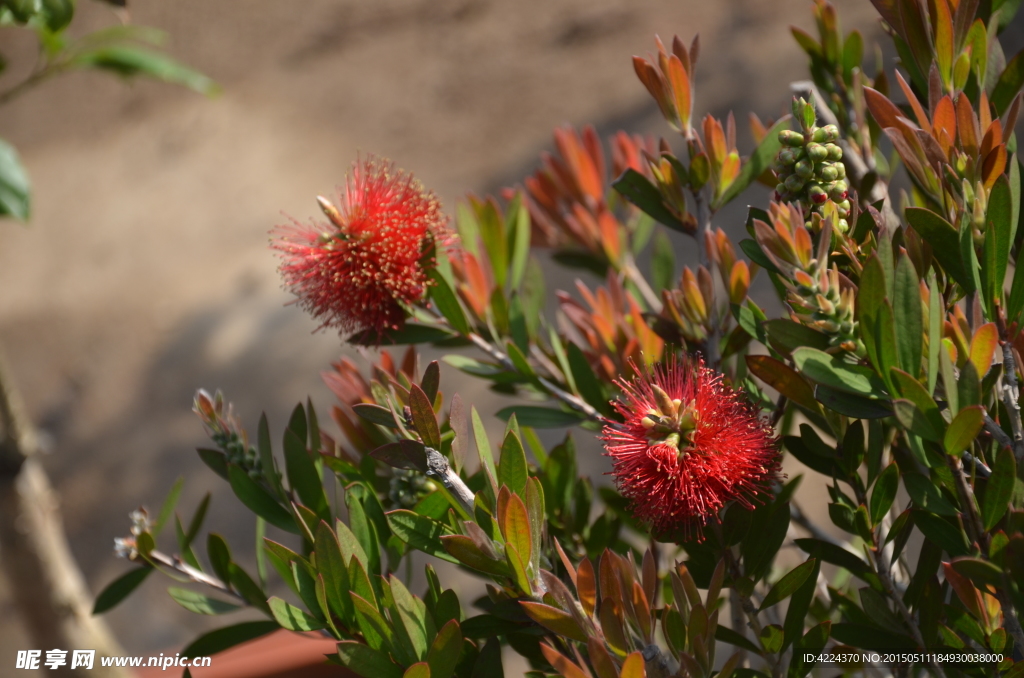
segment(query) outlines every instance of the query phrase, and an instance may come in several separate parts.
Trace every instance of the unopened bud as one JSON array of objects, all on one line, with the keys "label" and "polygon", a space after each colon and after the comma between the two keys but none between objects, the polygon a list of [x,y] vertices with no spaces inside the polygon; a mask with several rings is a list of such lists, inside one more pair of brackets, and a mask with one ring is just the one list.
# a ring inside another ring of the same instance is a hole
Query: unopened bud
[{"label": "unopened bud", "polygon": [[829,153],[825,146],[812,142],[806,146],[806,150],[808,157],[815,162],[820,162],[828,158]]},{"label": "unopened bud", "polygon": [[780,142],[787,146],[793,147],[802,146],[804,142],[804,138],[802,134],[791,130],[783,130],[779,132],[779,138]]}]

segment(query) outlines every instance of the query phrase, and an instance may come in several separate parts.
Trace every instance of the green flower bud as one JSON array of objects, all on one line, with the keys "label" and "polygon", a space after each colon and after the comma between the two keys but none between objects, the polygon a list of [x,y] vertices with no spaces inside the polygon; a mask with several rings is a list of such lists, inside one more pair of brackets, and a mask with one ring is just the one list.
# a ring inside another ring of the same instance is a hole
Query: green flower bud
[{"label": "green flower bud", "polygon": [[[838,220],[836,227],[838,232],[844,234],[848,232],[849,228],[848,222],[844,217]],[[847,332],[851,331],[848,328],[846,331]]]},{"label": "green flower bud", "polygon": [[828,182],[834,181],[838,179],[838,171],[834,165],[822,165],[819,174],[820,178],[825,181]]},{"label": "green flower bud", "polygon": [[796,174],[805,179],[811,177],[814,173],[814,165],[810,160],[805,158],[797,162],[794,168]]},{"label": "green flower bud", "polygon": [[815,162],[820,162],[826,159],[829,154],[825,146],[813,142],[806,145],[806,150],[807,154],[810,159]]},{"label": "green flower bud", "polygon": [[791,130],[783,130],[779,132],[779,139],[784,145],[793,147],[802,146],[804,142],[804,138],[802,134]]},{"label": "green flower bud", "polygon": [[795,193],[799,191],[805,184],[805,179],[795,174],[791,175],[785,180],[784,184],[787,191]]},{"label": "green flower bud", "polygon": [[842,149],[837,145],[830,143],[824,145],[825,150],[826,148],[828,160],[835,161],[841,160],[842,156]]}]

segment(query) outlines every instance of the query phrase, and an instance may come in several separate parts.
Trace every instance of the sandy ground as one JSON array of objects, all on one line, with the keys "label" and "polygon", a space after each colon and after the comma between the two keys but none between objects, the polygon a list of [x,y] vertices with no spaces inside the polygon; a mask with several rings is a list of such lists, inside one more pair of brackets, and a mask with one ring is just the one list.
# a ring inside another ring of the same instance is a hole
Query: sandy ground
[{"label": "sandy ground", "polygon": [[[112,537],[128,532],[127,512],[141,503],[155,507],[180,474],[188,478],[181,506],[188,513],[207,490],[216,491],[209,528],[227,534],[245,559],[251,558],[252,526],[248,515],[192,451],[205,437],[189,408],[196,387],[223,388],[251,427],[264,408],[278,433],[292,405],[310,394],[325,414],[331,400],[318,375],[345,350],[334,334],[311,334],[316,323],[284,302],[266,232],[287,214],[303,219],[316,213],[315,195],[334,191],[358,150],[392,157],[437,192],[449,209],[467,192],[482,193],[515,183],[532,170],[557,125],[594,123],[605,134],[617,129],[670,134],[632,70],[630,55],[650,52],[654,35],[702,36],[696,112],[737,110],[743,151],[750,151],[745,112],[777,117],[788,99],[787,82],[803,77],[804,59],[787,32],[791,22],[813,31],[809,1],[799,0],[709,2],[578,0],[499,2],[492,0],[270,1],[140,0],[131,3],[133,21],[167,30],[172,53],[218,80],[225,93],[212,100],[152,82],[123,83],[97,74],[68,74],[0,110],[0,135],[20,148],[34,183],[35,212],[29,227],[0,222],[0,338],[32,415],[50,442],[47,465],[62,495],[65,520],[75,554],[95,592],[126,567],[111,554]],[[177,608],[156,577],[108,618],[129,653],[157,652],[184,643],[210,622]],[[9,30],[0,32],[0,42],[12,65],[0,86],[7,87],[31,53],[31,43]],[[0,666],[12,666],[14,649],[27,647],[7,609],[0,603]],[[869,2],[839,2],[846,29],[860,27],[871,38],[879,33]],[[116,21],[98,3],[80,3],[76,32]],[[742,209],[720,214],[719,224],[737,234]],[[459,384],[463,397],[484,397],[480,384]],[[591,446],[586,464],[600,474],[604,463]],[[677,241],[681,260],[695,260],[689,241]]]}]

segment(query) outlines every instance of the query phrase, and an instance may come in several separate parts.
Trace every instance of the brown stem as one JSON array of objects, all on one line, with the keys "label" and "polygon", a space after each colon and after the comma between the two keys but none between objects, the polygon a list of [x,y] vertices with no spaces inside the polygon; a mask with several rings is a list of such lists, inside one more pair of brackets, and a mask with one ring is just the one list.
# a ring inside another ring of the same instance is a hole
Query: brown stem
[{"label": "brown stem", "polygon": [[[124,653],[105,623],[92,615],[92,601],[83,576],[70,552],[59,511],[59,501],[42,466],[34,454],[36,450],[35,436],[23,412],[17,393],[0,357],[0,424],[3,428],[3,436],[0,440],[0,551],[3,571],[15,606],[33,646],[44,648],[95,649],[100,656],[118,656]],[[124,668],[102,667],[97,661],[93,670],[80,669],[68,670],[69,675],[114,678],[128,678],[129,672]]]},{"label": "brown stem", "polygon": [[217,578],[207,574],[189,565],[176,556],[172,556],[153,549],[144,557],[157,564],[162,565],[187,577],[194,582],[209,587],[234,598],[246,605],[250,604],[245,598],[231,589],[228,585]]},{"label": "brown stem", "polygon": [[438,451],[428,446],[426,448],[428,470],[427,475],[438,479],[449,493],[455,498],[468,517],[472,517],[474,513],[475,495],[455,472],[450,467],[445,457]]}]

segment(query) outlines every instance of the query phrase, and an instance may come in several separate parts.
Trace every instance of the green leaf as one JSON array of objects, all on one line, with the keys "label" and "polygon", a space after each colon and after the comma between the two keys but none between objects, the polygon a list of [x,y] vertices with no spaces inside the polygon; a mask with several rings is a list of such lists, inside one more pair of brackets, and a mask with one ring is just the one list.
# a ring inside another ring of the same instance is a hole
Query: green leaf
[{"label": "green leaf", "polygon": [[970,550],[962,530],[952,525],[942,518],[927,511],[913,509],[912,513],[914,522],[927,539],[953,556],[969,555]]},{"label": "green leaf", "polygon": [[909,256],[904,255],[899,257],[895,271],[893,309],[895,325],[900,330],[896,333],[897,351],[900,367],[916,379],[921,369],[923,329],[921,294],[918,276]]},{"label": "green leaf", "polygon": [[870,567],[859,557],[839,545],[813,538],[800,538],[793,540],[795,544],[810,556],[833,564],[843,568],[862,579],[871,572]]},{"label": "green leaf", "polygon": [[745,358],[749,371],[767,384],[791,400],[813,412],[820,413],[820,406],[814,398],[814,391],[801,375],[785,364],[769,356],[763,355],[749,355]]},{"label": "green leaf", "polygon": [[740,248],[748,257],[751,261],[767,271],[781,275],[781,273],[771,260],[764,253],[759,244],[754,239],[742,239],[739,244]]},{"label": "green leaf", "polygon": [[745,650],[759,654],[762,649],[742,635],[723,624],[718,624],[715,630],[715,639],[719,641],[731,644]]},{"label": "green leaf", "polygon": [[775,157],[782,147],[778,132],[789,127],[789,122],[787,118],[783,117],[770,128],[758,146],[747,161],[743,164],[739,173],[736,178],[717,199],[712,202],[712,210],[718,210],[739,195],[753,181],[769,169]]},{"label": "green leaf", "polygon": [[458,622],[452,619],[439,630],[428,651],[426,659],[430,667],[430,678],[451,678],[461,655],[464,642]]},{"label": "green leaf", "polygon": [[318,573],[323,576],[325,592],[328,603],[335,614],[347,623],[354,623],[354,610],[349,596],[350,586],[347,566],[342,553],[337,535],[326,521],[321,521],[315,532],[315,544],[316,564]]},{"label": "green leaf", "polygon": [[273,596],[268,601],[272,614],[279,625],[286,629],[298,632],[315,631],[324,628],[324,624],[301,609],[290,604],[278,597]]},{"label": "green leaf", "polygon": [[903,477],[905,487],[917,507],[939,515],[954,516],[959,515],[959,511],[943,498],[939,489],[929,478],[917,473],[906,473]]},{"label": "green leaf", "polygon": [[519,405],[513,405],[498,411],[496,416],[506,422],[513,414],[522,425],[537,428],[565,428],[576,425],[586,420],[585,416],[579,413],[558,409],[537,406]]},{"label": "green leaf", "polygon": [[784,640],[784,631],[781,626],[774,624],[770,624],[762,628],[759,639],[763,648],[766,653],[772,654],[781,650]]},{"label": "green leaf", "polygon": [[998,301],[1002,305],[1005,275],[1010,253],[1013,231],[1015,224],[1011,223],[1013,204],[1009,183],[1006,175],[1001,175],[992,187],[985,217],[985,227],[984,264],[980,272],[983,284],[984,296],[983,302],[989,318],[995,318],[994,304]]},{"label": "green leaf", "polygon": [[395,468],[410,470],[416,470],[424,474],[428,471],[426,453],[422,442],[411,440],[401,440],[388,443],[369,452],[370,456],[383,462]]},{"label": "green leaf", "polygon": [[608,417],[612,414],[612,409],[599,381],[582,350],[573,342],[568,342],[566,346],[566,358],[571,376],[578,392],[586,402]]},{"label": "green leaf", "polygon": [[437,269],[432,269],[428,272],[428,276],[433,283],[430,288],[430,297],[440,313],[448,322],[455,331],[464,336],[470,334],[471,329],[464,311],[457,297],[448,283]]},{"label": "green leaf", "polygon": [[105,613],[120,603],[146,579],[154,569],[150,567],[138,567],[127,572],[116,579],[100,592],[96,599],[92,613],[94,615]]},{"label": "green leaf", "polygon": [[825,334],[787,318],[777,318],[763,323],[766,334],[772,347],[785,356],[791,355],[794,350],[804,346],[826,351],[830,346],[830,340]]},{"label": "green leaf", "polygon": [[[523,279],[529,257],[531,236],[531,226],[529,212],[522,202],[522,197],[521,193],[517,193],[506,209],[506,227],[508,231],[509,242],[508,249],[512,253],[510,269],[511,276],[509,283],[511,289],[518,289]],[[439,678],[435,674],[432,678]]]},{"label": "green leaf", "polygon": [[399,428],[394,416],[391,410],[376,404],[368,403],[358,403],[351,406],[354,412],[361,418],[369,422],[377,424],[393,429]]},{"label": "green leaf", "polygon": [[943,315],[944,311],[942,299],[934,269],[930,269],[928,274],[929,290],[929,301],[928,351],[927,394],[934,393],[940,369],[939,353],[942,348]]},{"label": "green leaf", "polygon": [[179,477],[175,482],[170,491],[161,508],[159,513],[150,530],[154,537],[158,536],[162,529],[173,512],[181,493],[184,482],[184,477]]},{"label": "green leaf", "polygon": [[847,392],[819,384],[815,389],[815,398],[819,402],[835,412],[858,419],[881,419],[892,415],[892,411],[887,407],[883,401],[853,395]]},{"label": "green leaf", "polygon": [[401,509],[392,511],[386,514],[390,529],[402,541],[423,552],[450,562],[459,562],[445,550],[441,537],[452,533],[442,523],[407,510]]},{"label": "green leaf", "polygon": [[948,454],[958,455],[967,449],[983,427],[985,411],[981,405],[973,405],[964,408],[954,417],[947,430],[943,440],[944,448]]},{"label": "green leaf", "polygon": [[409,666],[403,675],[403,678],[431,678],[431,673],[429,665],[427,662],[418,662]]},{"label": "green leaf", "polygon": [[220,91],[218,85],[208,77],[179,63],[165,54],[131,45],[107,45],[95,49],[79,52],[70,62],[73,67],[84,68],[89,67],[112,71],[124,77],[143,76],[173,84],[180,85],[209,96]]},{"label": "green leaf", "polygon": [[197,592],[177,587],[169,587],[168,592],[172,599],[186,609],[197,614],[210,615],[216,615],[228,613],[241,609],[240,605],[213,598]]},{"label": "green leaf", "polygon": [[990,531],[1002,518],[1008,508],[1008,504],[1012,497],[1016,475],[1016,462],[1012,451],[1007,448],[1000,448],[996,454],[996,458],[981,504],[981,515],[985,531]]},{"label": "green leaf", "polygon": [[289,427],[285,432],[283,443],[286,469],[290,486],[296,491],[303,505],[315,512],[321,519],[330,520],[330,509],[323,489],[322,480],[315,463],[306,448],[304,432],[300,434]]},{"label": "green leaf", "polygon": [[846,392],[871,398],[881,398],[885,396],[885,384],[873,371],[862,366],[844,362],[840,358],[806,346],[793,351],[793,359],[799,371],[808,378],[820,384]]},{"label": "green leaf", "polygon": [[960,254],[959,233],[951,224],[940,216],[927,209],[918,207],[907,207],[905,213],[907,221],[931,247],[935,258],[940,264],[945,272],[966,290],[973,291],[973,285],[962,260]]},{"label": "green leaf", "polygon": [[387,654],[375,650],[362,643],[351,641],[338,642],[338,655],[344,667],[365,678],[402,678],[403,670],[389,658]]},{"label": "green leaf", "polygon": [[899,470],[895,463],[890,463],[879,475],[872,490],[870,499],[869,514],[873,525],[880,524],[890,509],[897,493],[899,481]]},{"label": "green leaf", "polygon": [[458,562],[471,568],[486,574],[503,577],[510,575],[510,570],[504,561],[497,561],[490,558],[476,546],[471,538],[461,535],[441,536],[442,544],[447,552]]},{"label": "green leaf", "polygon": [[587,642],[588,635],[580,626],[572,615],[555,607],[541,603],[525,601],[521,601],[520,606],[527,615],[537,623],[558,635],[581,642]]},{"label": "green leaf", "polygon": [[788,598],[800,588],[817,565],[816,559],[810,558],[786,574],[769,590],[758,609],[762,611]]},{"label": "green leaf", "polygon": [[475,406],[471,406],[471,420],[475,442],[482,467],[485,471],[495,494],[497,493],[497,472],[486,430]]},{"label": "green leaf", "polygon": [[791,600],[787,610],[783,626],[785,634],[783,649],[800,639],[805,626],[805,620],[815,596],[820,568],[820,560],[812,558],[813,566],[810,572],[803,582],[792,594]]},{"label": "green leaf", "polygon": [[30,182],[15,148],[0,138],[0,216],[9,215],[21,221],[28,220],[30,213]]},{"label": "green leaf", "polygon": [[213,655],[245,642],[261,637],[281,628],[276,621],[251,621],[220,628],[206,633],[197,638],[181,651],[182,657],[200,657]]},{"label": "green leaf", "polygon": [[927,416],[911,401],[904,399],[897,399],[892,402],[894,416],[901,425],[914,434],[926,440],[934,442],[941,442],[941,429],[937,431]]},{"label": "green leaf", "polygon": [[215,574],[222,580],[226,582],[230,582],[230,574],[231,554],[226,540],[221,536],[211,532],[207,537],[207,554]]},{"label": "green leaf", "polygon": [[672,242],[664,230],[658,229],[655,233],[651,258],[651,282],[655,293],[660,294],[662,290],[674,288],[675,272],[675,255]]},{"label": "green leaf", "polygon": [[236,465],[228,464],[229,481],[233,491],[245,506],[270,524],[281,529],[294,534],[301,534],[300,530],[291,514],[273,499],[262,486],[258,485],[246,472]]},{"label": "green leaf", "polygon": [[498,470],[498,485],[506,485],[514,494],[520,494],[524,492],[528,476],[528,468],[524,449],[519,438],[512,430],[506,434],[502,447]]},{"label": "green leaf", "polygon": [[685,225],[665,204],[657,187],[642,174],[629,167],[619,178],[612,183],[613,188],[629,202],[657,221],[674,230],[685,233],[687,232]]},{"label": "green leaf", "polygon": [[[1024,51],[1021,51],[1008,63],[999,77],[993,90],[990,101],[995,108],[999,116],[1003,116],[1024,83]],[[1007,130],[1004,134],[1008,135],[1013,131]]]}]

